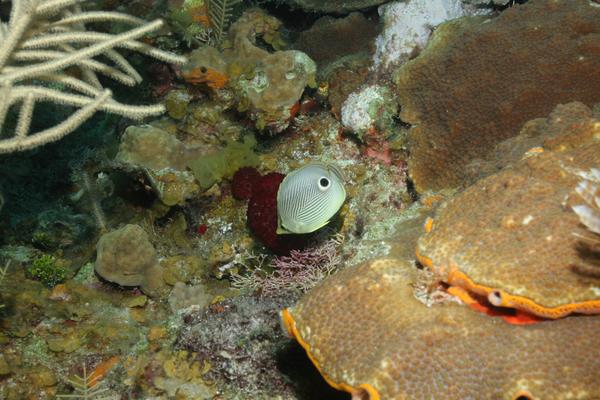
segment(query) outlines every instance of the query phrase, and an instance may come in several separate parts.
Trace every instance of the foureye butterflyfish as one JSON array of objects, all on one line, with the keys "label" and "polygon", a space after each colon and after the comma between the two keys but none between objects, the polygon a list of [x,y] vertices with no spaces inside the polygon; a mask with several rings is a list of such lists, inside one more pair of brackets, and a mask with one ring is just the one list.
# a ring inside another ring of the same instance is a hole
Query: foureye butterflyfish
[{"label": "foureye butterflyfish", "polygon": [[343,176],[338,168],[334,165],[319,163],[310,163],[286,175],[279,187],[277,195],[277,203],[278,223],[277,234],[301,234],[314,232],[326,225],[339,210],[345,201],[346,195]]}]

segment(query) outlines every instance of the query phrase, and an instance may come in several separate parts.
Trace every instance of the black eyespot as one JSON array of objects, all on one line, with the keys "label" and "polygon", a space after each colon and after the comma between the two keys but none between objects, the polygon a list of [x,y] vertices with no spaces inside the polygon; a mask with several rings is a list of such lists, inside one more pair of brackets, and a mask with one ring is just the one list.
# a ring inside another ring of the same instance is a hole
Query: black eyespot
[{"label": "black eyespot", "polygon": [[329,179],[322,177],[319,181],[319,185],[323,188],[327,188],[328,187],[330,183]]},{"label": "black eyespot", "polygon": [[205,66],[201,66],[200,68],[200,72],[203,74],[205,74],[207,72],[207,68]]}]

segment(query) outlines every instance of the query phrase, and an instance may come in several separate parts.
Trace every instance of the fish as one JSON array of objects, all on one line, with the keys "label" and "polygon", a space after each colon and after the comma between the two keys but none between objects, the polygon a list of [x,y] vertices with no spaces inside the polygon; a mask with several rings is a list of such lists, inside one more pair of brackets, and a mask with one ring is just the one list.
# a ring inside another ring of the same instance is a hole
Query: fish
[{"label": "fish", "polygon": [[333,216],[337,213],[345,201],[346,197],[343,174],[337,166],[325,163],[310,163],[286,175],[279,187],[277,194],[277,207],[278,221],[277,234],[299,234],[312,233],[328,224]]}]

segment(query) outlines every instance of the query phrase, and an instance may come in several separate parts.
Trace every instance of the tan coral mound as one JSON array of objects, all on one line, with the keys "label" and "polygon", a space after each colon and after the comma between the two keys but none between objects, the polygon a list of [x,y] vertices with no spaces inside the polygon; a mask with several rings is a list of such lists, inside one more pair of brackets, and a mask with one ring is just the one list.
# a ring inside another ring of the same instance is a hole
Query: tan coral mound
[{"label": "tan coral mound", "polygon": [[573,102],[566,104],[558,104],[547,118],[535,118],[525,123],[518,135],[498,143],[485,159],[474,159],[467,166],[467,182],[474,182],[481,178],[496,172],[508,165],[515,163],[525,156],[545,150],[565,150],[579,146],[583,142],[589,142],[600,136],[600,107],[594,112],[582,102]]},{"label": "tan coral mound", "polygon": [[595,398],[600,397],[600,316],[582,316],[524,326],[511,325],[498,318],[491,318],[461,305],[450,304],[427,307],[415,299],[411,285],[414,280],[412,264],[389,258],[342,270],[310,292],[294,307],[283,312],[286,327],[301,343],[327,380],[334,386],[352,393],[355,400],[441,399],[524,399]]},{"label": "tan coral mound", "polygon": [[472,293],[487,296],[492,304],[520,309],[542,317],[557,318],[573,312],[586,313],[600,313],[600,268],[595,257],[587,252],[580,239],[587,232],[567,202],[581,203],[581,199],[574,191],[579,179],[576,171],[585,170],[600,164],[600,142],[594,142],[562,153],[549,151],[526,158],[518,163],[480,181],[439,208],[431,224],[426,224],[427,233],[419,239],[417,252],[421,261],[451,285],[461,287]]},{"label": "tan coral mound", "polygon": [[402,110],[401,119],[414,125],[409,140],[410,153],[409,168],[418,191],[459,186],[465,178],[465,166],[474,159],[483,158],[501,141],[516,135],[527,120],[547,115],[557,104],[577,100],[590,105],[600,100],[600,8],[588,0],[553,1],[539,0],[509,9],[496,18],[488,21],[480,17],[459,19],[439,26],[427,47],[420,56],[401,67],[394,77]]}]

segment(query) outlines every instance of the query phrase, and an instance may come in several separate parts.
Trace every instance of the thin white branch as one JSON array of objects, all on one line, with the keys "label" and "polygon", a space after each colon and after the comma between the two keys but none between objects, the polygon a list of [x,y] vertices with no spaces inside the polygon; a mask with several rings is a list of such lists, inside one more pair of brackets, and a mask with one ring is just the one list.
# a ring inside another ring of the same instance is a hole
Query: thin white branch
[{"label": "thin white branch", "polygon": [[[31,66],[23,67],[0,78],[5,81],[17,81],[33,77],[37,74],[42,73],[49,73],[66,68],[82,60],[90,58],[100,54],[108,49],[119,45],[124,42],[130,41],[158,28],[162,25],[162,21],[157,20],[153,22],[118,35],[106,35],[110,37],[109,39],[81,49],[74,53],[60,59],[45,62]],[[83,36],[89,35],[83,31],[80,35]]]},{"label": "thin white branch", "polygon": [[143,19],[126,14],[117,12],[112,12],[96,11],[94,12],[85,12],[81,14],[77,14],[71,15],[55,22],[50,25],[50,28],[60,26],[93,22],[119,22],[128,23],[134,25],[142,25],[147,22]]},{"label": "thin white branch", "polygon": [[35,100],[34,95],[30,93],[26,97],[23,102],[20,112],[16,129],[15,130],[15,138],[24,138],[27,134],[29,130],[31,123],[34,108]]},{"label": "thin white branch", "polygon": [[[65,105],[80,107],[87,105],[91,101],[89,97],[80,95],[67,93],[57,90],[46,88],[39,86],[19,86],[13,88],[10,101],[13,103],[21,101],[31,92],[37,101],[48,101]],[[122,104],[112,99],[105,101],[99,106],[99,110],[101,110],[119,115],[126,116],[133,119],[142,119],[149,116],[157,115],[164,112],[164,106],[160,104],[139,106]]]},{"label": "thin white branch", "polygon": [[50,1],[45,1],[41,4],[36,7],[35,12],[38,15],[52,16],[64,9],[71,6],[81,3],[85,2],[87,0],[48,0]]},{"label": "thin white branch", "polygon": [[14,137],[10,139],[0,141],[0,153],[5,153],[25,150],[29,149],[58,140],[74,130],[94,114],[102,103],[108,99],[111,95],[110,90],[105,90],[102,94],[79,110],[61,123],[53,127],[29,136],[23,137]]}]

